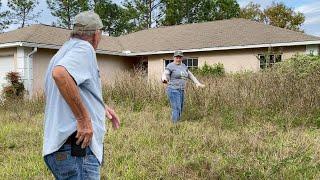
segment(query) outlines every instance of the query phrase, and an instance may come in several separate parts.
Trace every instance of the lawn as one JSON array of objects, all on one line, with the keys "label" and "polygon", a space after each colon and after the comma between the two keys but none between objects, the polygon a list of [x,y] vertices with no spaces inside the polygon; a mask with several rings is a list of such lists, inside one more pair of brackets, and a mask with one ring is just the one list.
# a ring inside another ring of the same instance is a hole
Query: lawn
[{"label": "lawn", "polygon": [[[195,89],[189,85],[187,90],[184,115],[180,123],[173,125],[170,120],[170,109],[162,86],[146,83],[144,79],[134,76],[125,77],[112,86],[105,86],[103,92],[105,101],[115,108],[121,119],[121,128],[116,131],[109,127],[105,142],[105,163],[101,169],[102,179],[320,179],[320,90],[318,86],[320,82],[320,57],[297,57],[278,67],[258,73],[245,73],[212,78],[200,77],[202,82],[207,85],[205,89]],[[30,102],[14,101],[0,105],[0,179],[53,179],[43,161],[41,153],[42,149],[43,125],[43,99],[39,98]]]}]

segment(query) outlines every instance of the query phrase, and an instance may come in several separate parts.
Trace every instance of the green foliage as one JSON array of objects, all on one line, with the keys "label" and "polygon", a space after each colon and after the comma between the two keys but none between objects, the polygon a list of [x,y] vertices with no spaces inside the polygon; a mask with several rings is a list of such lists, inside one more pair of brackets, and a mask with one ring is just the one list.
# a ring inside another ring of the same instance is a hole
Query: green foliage
[{"label": "green foliage", "polygon": [[301,25],[303,24],[305,20],[305,16],[301,13],[300,12],[296,12],[291,8],[287,7],[283,2],[281,3],[273,3],[271,6],[264,10],[264,13],[266,17],[266,22],[271,25],[296,31],[302,31],[301,29]]},{"label": "green foliage", "polygon": [[115,3],[112,3],[111,0],[99,0],[101,1],[97,1],[94,5],[94,10],[100,17],[104,25],[104,31],[108,33],[111,36],[119,36],[123,34],[127,34],[133,31],[136,27],[134,23],[130,21],[132,17],[131,18],[132,14],[128,10],[120,6]]},{"label": "green foliage", "polygon": [[33,13],[34,10],[39,3],[38,0],[8,0],[8,6],[10,9],[10,17],[13,21],[13,23],[17,24],[21,24],[20,27],[22,28],[26,25],[27,25],[29,21],[36,21],[36,20],[39,16],[41,12]]},{"label": "green foliage", "polygon": [[133,22],[135,26],[134,31],[136,31],[150,28],[154,25],[155,26],[157,26],[162,13],[159,8],[162,8],[162,0],[147,0],[149,1],[141,0],[126,0],[122,3],[130,17],[130,21],[132,21]]},{"label": "green foliage", "polygon": [[4,87],[2,91],[3,95],[5,99],[9,100],[13,98],[16,98],[23,99],[24,94],[25,90],[24,86],[19,73],[17,72],[8,72],[6,76],[6,80],[8,81],[9,85]]},{"label": "green foliage", "polygon": [[47,4],[50,10],[52,15],[58,18],[58,25],[64,27],[71,29],[72,25],[72,21],[77,14],[83,11],[89,10],[90,9],[90,5],[88,1],[89,0],[46,0]]},{"label": "green foliage", "polygon": [[261,11],[261,6],[260,4],[256,4],[252,2],[251,2],[243,8],[242,7],[240,11],[240,15],[239,17],[246,19],[248,19],[259,22],[264,22],[265,16],[262,10]]},{"label": "green foliage", "polygon": [[[4,30],[8,28],[8,24],[9,26],[12,22],[8,16],[10,12],[8,11],[0,11],[0,33]],[[0,1],[0,10],[2,5],[2,4]]]},{"label": "green foliage", "polygon": [[267,24],[275,26],[292,30],[297,31],[302,31],[301,29],[301,25],[303,24],[305,20],[305,16],[301,13],[300,12],[296,12],[291,8],[286,6],[283,2],[277,3],[273,2],[272,5],[263,10],[261,10],[261,5],[250,2],[248,5],[241,9],[240,13],[240,17],[242,18],[249,19],[260,22],[263,22]]},{"label": "green foliage", "polygon": [[226,19],[229,19],[233,17],[238,17],[240,10],[239,4],[234,0],[186,0],[188,1],[182,0],[164,0],[164,5],[163,14],[165,14],[165,18],[161,21],[163,25],[173,25],[189,23],[194,23],[210,21]]},{"label": "green foliage", "polygon": [[274,70],[279,72],[277,73],[286,73],[295,74],[299,77],[307,77],[313,74],[317,73],[318,69],[320,69],[320,56],[306,55],[302,56],[297,54],[297,55],[286,61],[279,63],[277,63],[275,67],[276,69]]},{"label": "green foliage", "polygon": [[221,76],[225,75],[225,72],[224,67],[222,63],[212,64],[214,65],[208,65],[205,61],[205,64],[201,67],[199,69],[195,69],[194,72],[197,74],[204,76],[208,75],[217,76]]}]

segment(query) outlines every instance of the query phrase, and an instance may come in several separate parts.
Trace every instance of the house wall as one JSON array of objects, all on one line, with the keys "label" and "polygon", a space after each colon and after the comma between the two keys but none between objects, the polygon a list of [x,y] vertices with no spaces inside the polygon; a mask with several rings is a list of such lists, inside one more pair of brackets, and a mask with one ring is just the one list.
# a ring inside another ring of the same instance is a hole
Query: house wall
[{"label": "house wall", "polygon": [[1,95],[2,88],[6,83],[7,85],[7,79],[6,81],[5,77],[9,70],[10,71],[15,71],[16,69],[16,55],[17,53],[16,48],[3,48],[5,49],[0,49],[0,69],[0,93]]},{"label": "house wall", "polygon": [[[128,70],[132,68],[132,63],[133,63],[135,59],[117,56],[107,55],[97,55],[99,69],[100,71],[100,75],[103,82],[104,83],[109,83],[113,81],[117,73],[120,71]],[[49,63],[51,59],[55,54],[58,50],[44,49],[38,49],[37,53],[34,54],[33,61],[33,93],[37,93],[42,91],[44,87],[45,74]]]},{"label": "house wall", "polygon": [[17,48],[2,48],[4,49],[0,49],[0,56],[11,56],[15,57],[13,59],[15,68],[16,68],[16,58]]},{"label": "house wall", "polygon": [[[187,57],[194,57],[198,58],[198,67],[202,66],[206,63],[212,65],[212,64],[221,63],[224,65],[226,72],[234,72],[247,70],[252,71],[258,71],[260,68],[260,63],[256,56],[263,53],[267,52],[269,50],[266,48],[260,48],[256,49],[247,49],[215,51],[205,52],[183,53]],[[152,55],[148,57],[148,68],[149,78],[154,78],[159,79],[164,69],[164,65],[163,60],[166,59],[173,59],[171,54],[165,54],[163,55]],[[291,47],[274,48],[275,51],[282,51],[282,58],[283,60],[287,59],[291,57],[297,53],[303,54],[306,50],[306,46],[295,46]]]},{"label": "house wall", "polygon": [[113,82],[118,74],[124,71],[127,71],[133,69],[133,65],[136,63],[136,59],[134,58],[117,56],[109,55],[104,55],[98,54],[100,55],[97,55],[98,64],[100,72],[100,76],[103,84],[113,83]]},{"label": "house wall", "polygon": [[33,61],[32,65],[33,69],[33,81],[32,79],[33,87],[33,94],[41,93],[44,87],[44,83],[46,71],[50,61],[57,51],[58,50],[46,49],[41,49],[39,48],[35,54],[33,56]]}]

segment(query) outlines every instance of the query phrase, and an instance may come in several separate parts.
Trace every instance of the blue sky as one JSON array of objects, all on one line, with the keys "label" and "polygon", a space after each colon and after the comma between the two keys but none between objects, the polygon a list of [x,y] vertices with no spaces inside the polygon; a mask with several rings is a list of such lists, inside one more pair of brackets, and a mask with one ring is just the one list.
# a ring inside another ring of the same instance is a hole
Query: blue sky
[{"label": "blue sky", "polygon": [[[283,2],[288,6],[292,8],[296,11],[302,12],[306,16],[306,20],[304,24],[303,23],[303,28],[305,31],[305,33],[313,35],[320,36],[320,0],[275,0],[275,2]],[[36,9],[35,11],[37,12],[43,10],[43,11],[39,19],[39,23],[48,24],[50,24],[57,19],[50,15],[50,13],[47,7],[46,0],[39,0],[40,4],[39,5]],[[251,1],[255,2],[253,3],[258,3],[262,5],[262,9],[272,4],[272,0],[238,0],[239,5],[242,7],[246,5]],[[1,1],[3,5],[2,10],[6,9],[7,0],[1,0]],[[121,0],[114,0],[112,1],[120,4],[123,1]],[[15,26],[11,26],[9,30],[15,29],[17,27]]]}]

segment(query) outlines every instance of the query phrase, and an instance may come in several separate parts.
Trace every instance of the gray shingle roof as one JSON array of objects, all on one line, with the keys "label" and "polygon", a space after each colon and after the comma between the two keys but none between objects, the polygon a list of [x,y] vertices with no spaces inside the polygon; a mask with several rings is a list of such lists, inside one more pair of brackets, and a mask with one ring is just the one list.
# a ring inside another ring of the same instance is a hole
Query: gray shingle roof
[{"label": "gray shingle roof", "polygon": [[[203,23],[179,25],[173,26],[156,28],[152,29],[144,30],[118,37],[103,36],[101,43],[99,45],[98,49],[108,52],[113,52],[120,53],[128,50],[135,53],[181,50],[211,48],[237,46],[282,43],[313,41],[319,41],[320,37],[313,36],[302,33],[276,27],[244,19],[230,19]],[[26,42],[60,46],[69,38],[70,30],[44,25],[33,25],[31,26],[0,34],[0,44],[11,42]]]}]

